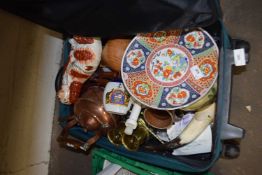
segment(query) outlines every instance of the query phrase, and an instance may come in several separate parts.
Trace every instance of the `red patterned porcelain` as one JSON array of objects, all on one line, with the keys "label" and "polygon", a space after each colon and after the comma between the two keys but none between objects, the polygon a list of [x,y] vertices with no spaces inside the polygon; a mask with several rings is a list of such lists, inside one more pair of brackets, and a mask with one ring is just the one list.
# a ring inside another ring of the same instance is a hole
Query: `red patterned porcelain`
[{"label": "red patterned porcelain", "polygon": [[137,35],[130,43],[126,50],[122,60],[121,73],[124,84],[126,88],[133,98],[143,105],[156,109],[167,110],[185,107],[197,101],[206,95],[206,94],[216,81],[218,72],[218,49],[216,44],[212,37],[204,30],[200,28],[189,31],[181,30],[162,31]]}]

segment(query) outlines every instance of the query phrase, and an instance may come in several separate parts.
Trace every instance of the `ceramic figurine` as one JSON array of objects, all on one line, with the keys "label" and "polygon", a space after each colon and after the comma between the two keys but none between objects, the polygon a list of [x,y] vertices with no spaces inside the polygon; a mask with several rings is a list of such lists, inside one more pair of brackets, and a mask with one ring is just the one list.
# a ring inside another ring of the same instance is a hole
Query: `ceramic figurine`
[{"label": "ceramic figurine", "polygon": [[96,38],[82,37],[76,36],[68,41],[71,43],[71,49],[68,62],[65,67],[62,82],[61,88],[58,93],[58,97],[61,102],[65,104],[71,104],[75,103],[80,94],[81,87],[85,81],[91,77],[91,76],[96,70],[100,62],[101,58],[102,46],[100,38]]}]

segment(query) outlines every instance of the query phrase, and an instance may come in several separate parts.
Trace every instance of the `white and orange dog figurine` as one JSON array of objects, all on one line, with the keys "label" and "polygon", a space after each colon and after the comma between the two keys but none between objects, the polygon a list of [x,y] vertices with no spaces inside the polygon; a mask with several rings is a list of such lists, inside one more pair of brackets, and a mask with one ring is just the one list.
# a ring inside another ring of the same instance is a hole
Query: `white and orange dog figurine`
[{"label": "white and orange dog figurine", "polygon": [[96,70],[99,65],[101,58],[102,48],[102,44],[100,38],[82,37],[76,36],[69,40],[71,45],[71,49],[68,62],[65,67],[62,80],[62,84],[61,88],[58,92],[58,97],[61,102],[65,104],[74,104],[79,96],[80,94],[81,88],[84,82],[91,77],[91,76]]}]

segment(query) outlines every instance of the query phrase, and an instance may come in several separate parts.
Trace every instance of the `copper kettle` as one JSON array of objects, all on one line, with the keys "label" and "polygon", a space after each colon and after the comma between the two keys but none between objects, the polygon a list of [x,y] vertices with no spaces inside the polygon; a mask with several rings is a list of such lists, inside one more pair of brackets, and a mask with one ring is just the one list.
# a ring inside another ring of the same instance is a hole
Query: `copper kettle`
[{"label": "copper kettle", "polygon": [[[60,135],[57,140],[63,146],[67,146],[79,150],[87,151],[90,147],[93,144],[103,135],[107,133],[108,130],[113,128],[117,125],[117,121],[115,117],[104,110],[103,105],[103,100],[102,100],[104,88],[99,86],[91,86],[80,96],[74,105],[74,114],[68,118],[67,125],[63,129]],[[86,131],[94,131],[95,135],[89,139],[84,143],[77,140],[68,138],[69,133],[69,129],[78,124]]]}]

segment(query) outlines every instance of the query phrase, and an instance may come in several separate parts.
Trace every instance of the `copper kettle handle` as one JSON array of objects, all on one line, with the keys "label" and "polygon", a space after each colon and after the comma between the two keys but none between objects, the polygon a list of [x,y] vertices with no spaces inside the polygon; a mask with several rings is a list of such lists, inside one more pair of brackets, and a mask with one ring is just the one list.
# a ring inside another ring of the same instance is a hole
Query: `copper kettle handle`
[{"label": "copper kettle handle", "polygon": [[61,136],[58,138],[58,142],[59,142],[61,146],[64,146],[75,149],[75,150],[84,151],[84,152],[88,151],[95,142],[101,137],[102,133],[101,131],[96,131],[94,136],[90,138],[85,142],[82,142],[78,140],[65,137]]},{"label": "copper kettle handle", "polygon": [[[76,150],[78,150],[87,151],[91,146],[92,145],[101,137],[102,133],[102,131],[96,131],[94,136],[88,139],[85,143],[78,140],[73,139],[69,138],[67,138],[69,134],[69,129],[71,128],[79,122],[74,118],[75,119],[70,120],[67,124],[63,129],[61,133],[57,139],[61,146],[64,146],[72,148]],[[73,117],[68,117],[71,118]]]}]

